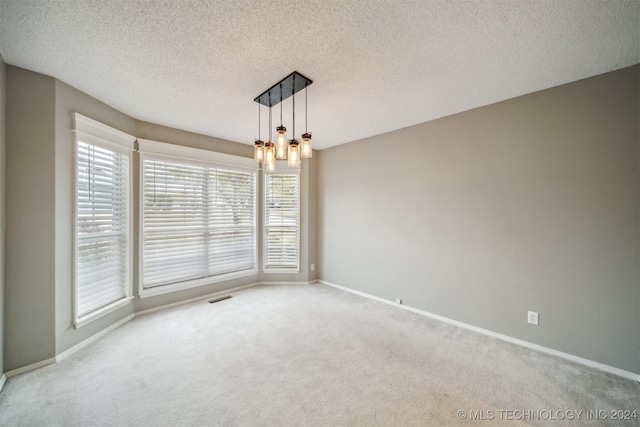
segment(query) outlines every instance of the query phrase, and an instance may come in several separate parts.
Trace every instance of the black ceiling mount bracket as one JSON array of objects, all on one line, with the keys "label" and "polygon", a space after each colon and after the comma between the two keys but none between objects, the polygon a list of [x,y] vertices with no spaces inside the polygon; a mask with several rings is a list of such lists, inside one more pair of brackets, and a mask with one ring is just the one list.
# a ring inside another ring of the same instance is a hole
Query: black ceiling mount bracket
[{"label": "black ceiling mount bracket", "polygon": [[314,82],[296,71],[295,71],[265,91],[253,100],[268,107],[272,107],[296,93],[312,84]]}]

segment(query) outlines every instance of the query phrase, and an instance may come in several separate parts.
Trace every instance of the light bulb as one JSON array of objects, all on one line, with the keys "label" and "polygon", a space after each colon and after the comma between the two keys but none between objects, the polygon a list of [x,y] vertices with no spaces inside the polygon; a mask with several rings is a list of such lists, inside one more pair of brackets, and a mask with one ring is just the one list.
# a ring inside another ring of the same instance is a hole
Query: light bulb
[{"label": "light bulb", "polygon": [[300,148],[302,158],[311,158],[312,156],[311,134],[309,133],[306,133],[302,135],[302,137],[301,150]]},{"label": "light bulb", "polygon": [[300,158],[299,145],[299,141],[295,139],[289,140],[288,159],[288,165],[292,167],[296,167],[300,166]]},{"label": "light bulb", "polygon": [[278,138],[278,142],[276,144],[275,151],[275,155],[276,159],[283,159],[281,160],[287,159],[287,147],[284,143],[280,144]]},{"label": "light bulb", "polygon": [[264,162],[268,164],[269,163],[275,163],[274,150],[274,144],[270,141],[265,144],[264,155]]},{"label": "light bulb", "polygon": [[254,159],[259,162],[262,162],[264,159],[264,142],[260,140],[256,140],[255,142],[254,153]]},{"label": "light bulb", "polygon": [[278,137],[276,143],[276,147],[283,146],[281,147],[286,147],[286,129],[287,128],[282,125],[281,125],[276,128],[276,130]]}]

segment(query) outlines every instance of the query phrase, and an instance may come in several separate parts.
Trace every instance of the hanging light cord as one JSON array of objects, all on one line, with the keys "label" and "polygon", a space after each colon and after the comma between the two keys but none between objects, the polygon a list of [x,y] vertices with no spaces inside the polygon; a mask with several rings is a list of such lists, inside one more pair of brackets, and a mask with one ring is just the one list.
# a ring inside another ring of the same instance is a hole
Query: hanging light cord
[{"label": "hanging light cord", "polygon": [[281,126],[283,125],[282,114],[282,83],[280,83],[280,106],[281,104],[280,112]]},{"label": "hanging light cord", "polygon": [[295,73],[293,76],[293,127],[293,135],[292,139],[295,140]]},{"label": "hanging light cord", "polygon": [[308,105],[307,98],[308,100],[307,87],[305,83],[305,85],[305,133],[308,133]]},{"label": "hanging light cord", "polygon": [[258,140],[261,140],[261,110],[261,106],[260,102],[258,102],[259,110],[259,136]]},{"label": "hanging light cord", "polygon": [[272,111],[270,91],[269,93],[269,132],[268,141],[271,142],[272,130]]}]

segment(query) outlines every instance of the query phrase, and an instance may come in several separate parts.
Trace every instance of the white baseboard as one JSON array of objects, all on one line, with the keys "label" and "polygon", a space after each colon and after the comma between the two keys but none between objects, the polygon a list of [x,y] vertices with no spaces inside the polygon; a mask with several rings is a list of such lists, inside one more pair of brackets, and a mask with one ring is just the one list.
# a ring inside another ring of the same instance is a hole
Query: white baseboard
[{"label": "white baseboard", "polygon": [[359,291],[345,287],[321,280],[317,280],[318,283],[358,295],[370,299],[380,302],[437,320],[457,326],[461,328],[473,331],[528,348],[555,356],[606,372],[615,375],[638,382],[640,382],[640,374],[634,373],[601,363],[550,348],[481,328],[462,322],[405,305],[399,304],[395,302]]},{"label": "white baseboard", "polygon": [[59,354],[55,358],[56,362],[62,361],[78,351],[88,346],[99,339],[115,329],[131,320],[135,317],[135,314],[131,314],[88,338]]},{"label": "white baseboard", "polygon": [[303,281],[297,282],[277,281],[264,281],[256,283],[259,285],[264,285],[268,286],[273,285],[308,285],[312,283],[313,282],[301,282]]},{"label": "white baseboard", "polygon": [[137,295],[142,299],[163,295],[196,288],[236,279],[244,278],[250,276],[256,276],[259,270],[255,269],[253,270],[245,270],[233,273],[228,273],[216,276],[211,276],[187,281],[148,288],[141,288]]},{"label": "white baseboard", "polygon": [[7,379],[9,379],[16,376],[36,369],[56,363],[56,359],[57,358],[53,357],[28,365],[9,371],[5,373]]},{"label": "white baseboard", "polygon": [[7,379],[6,375],[3,374],[0,378],[0,392],[1,392]]},{"label": "white baseboard", "polygon": [[186,304],[197,301],[199,301],[217,297],[222,295],[257,286],[263,283],[260,282],[257,282],[249,284],[240,286],[220,291],[210,294],[176,302],[140,311],[136,312],[134,316],[140,316],[169,308]]},{"label": "white baseboard", "polygon": [[[28,365],[9,371],[5,373],[7,379],[9,379],[16,376],[42,367],[50,365],[65,359],[80,350],[86,347],[113,330],[134,318],[135,314],[131,314],[101,331],[52,358],[47,359],[33,364]],[[0,385],[0,392],[2,388]]]},{"label": "white baseboard", "polygon": [[293,282],[277,281],[269,282],[261,281],[224,290],[202,296],[176,302],[136,312],[135,315],[140,316],[169,308],[186,304],[197,301],[205,300],[249,288],[261,285],[271,286],[272,285],[308,285],[316,282],[317,281],[305,282]]}]

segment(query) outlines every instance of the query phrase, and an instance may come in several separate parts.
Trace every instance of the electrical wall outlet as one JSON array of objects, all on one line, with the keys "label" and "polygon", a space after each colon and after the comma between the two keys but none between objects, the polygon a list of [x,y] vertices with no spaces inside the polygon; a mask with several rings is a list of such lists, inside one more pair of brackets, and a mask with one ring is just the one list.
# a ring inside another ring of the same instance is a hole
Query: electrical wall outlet
[{"label": "electrical wall outlet", "polygon": [[403,302],[401,298],[396,298],[396,303],[398,304],[402,304]]},{"label": "electrical wall outlet", "polygon": [[537,312],[529,311],[528,312],[528,317],[527,317],[529,325],[530,324],[539,325],[539,316]]},{"label": "electrical wall outlet", "polygon": [[314,270],[315,272],[315,264],[311,264],[310,270],[313,272]]}]

